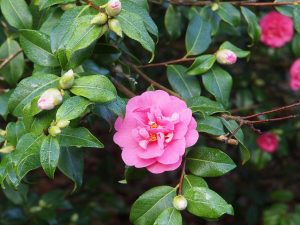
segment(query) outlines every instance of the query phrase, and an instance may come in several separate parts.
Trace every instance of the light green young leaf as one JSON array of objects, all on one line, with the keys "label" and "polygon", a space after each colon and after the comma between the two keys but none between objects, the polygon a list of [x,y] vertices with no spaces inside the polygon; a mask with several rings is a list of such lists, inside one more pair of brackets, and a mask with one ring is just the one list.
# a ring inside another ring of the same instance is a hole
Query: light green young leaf
[{"label": "light green young leaf", "polygon": [[161,213],[155,221],[153,225],[182,225],[182,217],[179,211],[174,208],[167,208]]},{"label": "light green young leaf", "polygon": [[220,47],[220,49],[227,49],[232,51],[236,54],[238,58],[244,58],[249,56],[250,55],[250,51],[246,51],[241,49],[237,47],[231,43],[227,41],[223,43]]},{"label": "light green young leaf", "polygon": [[198,57],[197,57],[193,63],[188,69],[187,71],[187,75],[200,75],[208,71],[214,64],[216,60],[216,56],[214,55],[202,55]]},{"label": "light green young leaf", "polygon": [[45,1],[42,5],[41,3],[40,10],[41,10],[45,9],[51,6],[59,4],[65,4],[75,2],[75,0],[49,0]]}]

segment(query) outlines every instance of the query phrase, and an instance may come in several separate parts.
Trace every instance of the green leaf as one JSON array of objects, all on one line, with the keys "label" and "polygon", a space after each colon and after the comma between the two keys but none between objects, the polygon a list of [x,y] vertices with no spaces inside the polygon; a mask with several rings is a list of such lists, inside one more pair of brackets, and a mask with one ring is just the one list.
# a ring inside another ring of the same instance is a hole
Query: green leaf
[{"label": "green leaf", "polygon": [[18,120],[17,122],[12,122],[8,123],[7,127],[6,128],[7,133],[6,135],[6,139],[9,144],[13,146],[16,146],[19,141],[20,138],[24,135],[26,131],[25,132],[25,127],[23,122]]},{"label": "green leaf", "polygon": [[186,69],[184,66],[178,65],[169,65],[167,68],[167,74],[168,80],[174,90],[180,94],[184,99],[187,99],[195,96],[199,96],[201,92],[200,85],[196,77],[190,77],[186,76]]},{"label": "green leaf", "polygon": [[1,3],[1,10],[3,14],[3,15],[10,25],[18,29],[26,29],[26,28],[30,29],[32,25],[32,16],[29,10],[29,8],[25,1],[26,0],[2,0]]},{"label": "green leaf", "polygon": [[[22,52],[21,52],[12,60],[5,66],[0,70],[0,75],[4,77],[5,81],[9,83],[10,85],[14,85],[18,82],[22,75],[24,70],[24,56]],[[1,45],[0,50],[0,58],[4,59],[8,57],[16,54],[21,49],[19,45],[16,41],[9,38]]]},{"label": "green leaf", "polygon": [[130,38],[137,41],[138,42],[147,50],[152,53],[152,56],[150,61],[153,61],[152,60],[154,56],[155,44],[148,32],[143,21],[140,16],[134,13],[127,11],[122,10],[121,14],[117,16],[120,23],[123,32]]},{"label": "green leaf", "polygon": [[[238,141],[240,145],[240,147],[242,158],[242,163],[245,164],[250,158],[250,153],[246,146],[245,147],[244,140],[244,135],[241,129],[240,129],[236,132],[235,132],[234,136]],[[223,123],[228,130],[232,133],[237,129],[239,125],[234,121],[228,121],[223,118],[221,118]]]},{"label": "green leaf", "polygon": [[135,225],[153,225],[156,219],[161,213],[165,209],[172,207],[172,203],[173,199],[176,195],[176,189],[168,186],[161,186],[150,189],[146,192],[137,199],[133,205],[131,209],[130,216],[130,221]]},{"label": "green leaf", "polygon": [[236,54],[238,58],[244,58],[249,56],[250,55],[250,51],[245,51],[239,48],[227,41],[223,43],[220,47],[220,49],[227,49],[232,51]]},{"label": "green leaf", "polygon": [[56,115],[56,119],[57,121],[62,120],[72,120],[77,118],[83,115],[87,110],[88,106],[90,106],[92,103],[88,100],[82,97],[78,96],[73,96],[75,97],[71,97],[64,101],[57,111]]},{"label": "green leaf", "polygon": [[42,167],[47,175],[48,176],[53,179],[56,168],[58,164],[60,152],[60,148],[58,140],[56,137],[48,136],[49,137],[45,137],[42,143],[40,153],[40,160]]},{"label": "green leaf", "polygon": [[300,7],[295,7],[293,11],[293,17],[295,30],[299,33],[300,33]]},{"label": "green leaf", "polygon": [[91,76],[87,76],[81,77],[75,80],[74,84],[70,90],[73,94],[85,97],[94,102],[105,103],[114,100],[117,96],[117,92],[114,86],[108,78],[102,75],[89,75]]},{"label": "green leaf", "polygon": [[300,34],[296,34],[293,39],[292,44],[292,50],[294,54],[296,57],[300,57]]},{"label": "green leaf", "polygon": [[216,35],[219,29],[220,25],[221,18],[218,15],[215,11],[212,11],[211,6],[212,5],[207,5],[203,7],[202,6],[199,13],[203,19],[210,23],[212,27],[212,31],[211,33],[212,35]]},{"label": "green leaf", "polygon": [[216,219],[220,217],[224,214],[234,215],[233,207],[229,204],[220,196],[215,192],[207,188],[203,187],[194,187],[190,189],[184,194],[184,195],[188,202],[187,210],[192,214],[201,217],[211,219]]},{"label": "green leaf", "polygon": [[73,2],[75,2],[75,0],[48,0],[44,2],[44,3],[40,5],[40,10],[47,8],[54,5],[61,4],[65,4]]},{"label": "green leaf", "polygon": [[59,66],[59,63],[56,57],[51,53],[50,39],[47,35],[35,30],[21,30],[21,34],[20,41],[22,47],[26,55],[30,60],[39,65],[52,67]]},{"label": "green leaf", "polygon": [[202,19],[201,15],[197,15],[193,17],[193,18],[189,23],[187,30],[185,41],[187,52],[186,56],[194,55],[198,55],[206,51],[210,44],[212,40],[211,39],[211,26],[209,23]]},{"label": "green leaf", "polygon": [[84,152],[79,149],[72,147],[63,147],[60,149],[60,153],[58,167],[60,171],[74,182],[74,187],[73,191],[74,191],[80,188],[82,184],[83,177],[84,161]]},{"label": "green leaf", "polygon": [[219,135],[224,135],[225,133],[223,127],[223,125],[220,119],[215,117],[209,116],[204,117],[206,118],[197,119],[197,131],[201,132],[218,136]]},{"label": "green leaf", "polygon": [[73,128],[69,127],[62,130],[62,133],[58,136],[59,140],[60,146],[64,146],[66,147],[70,146],[81,147],[102,148],[104,147],[102,143],[94,136],[90,133],[88,129],[82,127],[78,128]]},{"label": "green leaf", "polygon": [[222,20],[226,22],[232,26],[235,27],[239,26],[241,17],[239,10],[231,4],[229,3],[222,2],[219,4],[219,8],[217,12],[219,16],[220,16]]},{"label": "green leaf", "polygon": [[[289,17],[293,17],[293,12],[296,7],[300,7],[297,5],[290,4],[290,5],[277,6],[275,7],[277,11],[284,15]],[[292,3],[296,1],[294,0],[276,0],[273,2],[292,2]]]},{"label": "green leaf", "polygon": [[58,85],[59,77],[55,75],[49,74],[44,74],[42,75],[38,75],[30,77],[27,78],[22,80],[12,94],[9,100],[9,110],[16,116],[21,116],[24,106],[31,102],[34,98],[40,95],[45,91],[50,88],[58,87]]},{"label": "green leaf", "polygon": [[241,11],[248,25],[248,33],[251,39],[252,39],[252,43],[259,41],[260,37],[260,33],[261,33],[259,24],[258,23],[256,15],[249,9],[245,7],[241,7]]},{"label": "green leaf", "polygon": [[203,114],[203,116],[209,115],[207,116],[212,115],[216,113],[225,112],[227,112],[226,111],[221,103],[214,101],[202,96],[196,96],[198,97],[194,97],[187,100],[187,104],[189,108],[194,112],[192,113],[199,112]]},{"label": "green leaf", "polygon": [[235,168],[236,166],[235,164],[230,157],[223,152],[219,150],[214,148],[203,147],[201,148],[197,148],[190,151],[187,155],[186,160],[187,164],[187,168],[195,175],[203,177],[214,177],[221,176],[227,173]]},{"label": "green leaf", "polygon": [[10,92],[7,92],[0,94],[0,114],[6,121],[6,118],[9,112],[8,107],[8,101],[10,97],[10,96],[12,93],[12,91],[8,91]]},{"label": "green leaf", "polygon": [[229,105],[229,99],[232,86],[232,78],[229,73],[222,69],[218,66],[214,65],[208,72],[202,76],[203,83],[207,91],[211,93],[216,99],[218,102],[222,103],[225,107],[226,109]]},{"label": "green leaf", "polygon": [[13,153],[14,163],[16,166],[17,173],[19,178],[22,179],[28,172],[37,168],[40,167],[40,150],[41,146],[44,136],[42,135],[36,135],[29,133],[24,135],[23,135],[21,139],[19,141],[16,147],[16,149]]},{"label": "green leaf", "polygon": [[187,71],[187,75],[200,75],[208,71],[214,64],[216,60],[216,56],[214,55],[202,55],[198,57],[197,57],[193,63],[188,69]]},{"label": "green leaf", "polygon": [[164,210],[155,221],[153,225],[182,225],[182,217],[179,211],[178,211],[174,208],[168,208]]},{"label": "green leaf", "polygon": [[180,12],[171,4],[170,3],[167,9],[164,19],[164,21],[165,27],[168,33],[171,37],[172,39],[176,39],[180,37],[182,32],[182,16]]},{"label": "green leaf", "polygon": [[208,186],[206,182],[203,178],[197,176],[191,175],[184,175],[184,177],[182,189],[183,193],[184,193],[190,189],[194,187],[204,187],[208,188]]}]

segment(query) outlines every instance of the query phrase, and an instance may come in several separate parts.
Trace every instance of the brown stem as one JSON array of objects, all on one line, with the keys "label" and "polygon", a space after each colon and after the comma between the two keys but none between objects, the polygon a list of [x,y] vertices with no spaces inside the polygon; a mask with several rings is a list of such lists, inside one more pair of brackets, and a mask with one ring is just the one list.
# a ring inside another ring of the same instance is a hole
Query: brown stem
[{"label": "brown stem", "polygon": [[[257,7],[270,6],[274,6],[291,5],[296,5],[300,4],[300,1],[290,2],[262,2],[244,1],[229,1],[226,3],[230,3],[234,5],[241,6],[252,6]],[[214,3],[211,1],[199,1],[195,2],[191,1],[183,1],[173,0],[169,0],[169,3],[174,5],[193,6],[199,6],[208,5]]]},{"label": "brown stem", "polygon": [[248,122],[247,126],[248,125],[252,124],[251,125],[264,123],[273,122],[285,120],[291,119],[299,117],[299,115],[290,115],[288,116],[277,118],[263,120],[251,121],[246,121]]},{"label": "brown stem", "polygon": [[127,64],[138,74],[144,79],[155,87],[157,88],[165,91],[172,95],[177,96],[175,97],[181,98],[181,96],[180,96],[176,93],[162,85],[157,82],[153,80],[149,77],[135,65],[130,62],[126,61]]},{"label": "brown stem", "polygon": [[88,4],[86,5],[88,5],[96,10],[100,12],[104,12],[104,9],[101,8],[92,2],[92,0],[82,0]]},{"label": "brown stem", "polygon": [[171,64],[175,64],[185,62],[190,62],[195,60],[197,58],[179,58],[181,59],[177,59],[163,62],[157,63],[148,64],[137,66],[139,68],[144,68],[157,67],[166,66]]},{"label": "brown stem", "polygon": [[11,61],[16,57],[22,52],[22,49],[18,50],[15,54],[9,56],[5,59],[4,60],[0,65],[0,70],[3,68]]},{"label": "brown stem", "polygon": [[122,84],[115,79],[113,78],[111,78],[111,79],[113,83],[119,91],[126,95],[127,97],[131,98],[137,95],[134,94],[136,93],[134,93]]},{"label": "brown stem", "polygon": [[247,116],[243,117],[240,118],[244,119],[248,119],[260,116],[261,115],[269,114],[272,113],[281,111],[285,111],[285,110],[298,106],[300,106],[300,102],[299,102],[285,106],[277,108],[262,112]]},{"label": "brown stem", "polygon": [[186,166],[186,162],[184,158],[184,160],[182,166],[181,176],[180,177],[178,191],[178,195],[182,195],[182,188],[184,179]]}]

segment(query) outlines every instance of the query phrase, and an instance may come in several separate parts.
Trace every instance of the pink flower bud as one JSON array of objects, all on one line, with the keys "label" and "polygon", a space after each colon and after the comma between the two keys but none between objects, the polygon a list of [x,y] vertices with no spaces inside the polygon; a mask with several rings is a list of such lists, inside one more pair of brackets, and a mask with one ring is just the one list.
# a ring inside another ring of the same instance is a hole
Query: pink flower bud
[{"label": "pink flower bud", "polygon": [[256,139],[257,144],[262,151],[266,152],[271,153],[275,152],[278,148],[279,142],[278,144],[278,139],[276,135],[272,133],[265,133],[261,135]]},{"label": "pink flower bud", "polygon": [[122,8],[121,3],[119,0],[110,0],[107,4],[106,8],[106,12],[108,15],[109,16],[114,17],[120,14]]},{"label": "pink flower bud", "polygon": [[234,64],[237,60],[237,56],[236,55],[233,51],[226,49],[221,49],[217,51],[216,56],[218,63],[228,65]]},{"label": "pink flower bud", "polygon": [[51,88],[44,92],[39,99],[37,105],[38,103],[38,108],[42,110],[52,110],[53,108],[61,103],[63,99],[61,92],[57,89],[55,88]]}]

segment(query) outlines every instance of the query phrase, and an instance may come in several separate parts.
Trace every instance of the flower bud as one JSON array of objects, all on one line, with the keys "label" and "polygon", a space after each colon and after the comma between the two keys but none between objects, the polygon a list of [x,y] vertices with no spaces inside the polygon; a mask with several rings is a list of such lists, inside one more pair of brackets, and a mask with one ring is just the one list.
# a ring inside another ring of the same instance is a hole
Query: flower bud
[{"label": "flower bud", "polygon": [[95,16],[91,21],[91,24],[101,25],[105,24],[108,20],[108,17],[106,13],[101,12]]},{"label": "flower bud", "polygon": [[120,14],[122,8],[121,3],[119,0],[110,0],[107,4],[106,8],[106,12],[108,16],[113,17],[114,17]]},{"label": "flower bud", "polygon": [[177,195],[179,196],[174,197],[173,202],[173,207],[178,210],[181,211],[186,209],[188,203],[185,197],[181,195]]},{"label": "flower bud", "polygon": [[60,134],[61,133],[61,129],[57,126],[51,126],[48,130],[49,134],[54,137]]},{"label": "flower bud", "polygon": [[228,65],[234,64],[237,60],[237,56],[236,55],[233,51],[226,49],[221,49],[217,51],[216,56],[218,63]]},{"label": "flower bud", "polygon": [[61,92],[57,89],[55,88],[51,88],[44,92],[39,99],[37,105],[38,103],[38,108],[42,110],[51,110],[61,103],[63,99]]},{"label": "flower bud", "polygon": [[102,29],[99,36],[101,36],[105,34],[109,29],[108,25],[106,24],[105,24],[100,28]]},{"label": "flower bud", "polygon": [[211,6],[211,10],[213,11],[217,11],[219,8],[219,4],[217,3],[213,3]]},{"label": "flower bud", "polygon": [[7,132],[4,130],[0,129],[0,136],[5,137]]},{"label": "flower bud", "polygon": [[71,88],[74,82],[75,77],[74,74],[73,70],[69,70],[69,71],[62,75],[62,76],[59,81],[60,88],[64,89],[68,89]]},{"label": "flower bud", "polygon": [[122,31],[121,25],[120,24],[118,20],[116,19],[111,19],[108,21],[109,27],[109,29],[115,33],[119,36],[121,37],[123,36]]},{"label": "flower bud", "polygon": [[59,120],[56,124],[56,126],[62,129],[67,127],[68,125],[69,127],[70,121],[68,120]]}]

